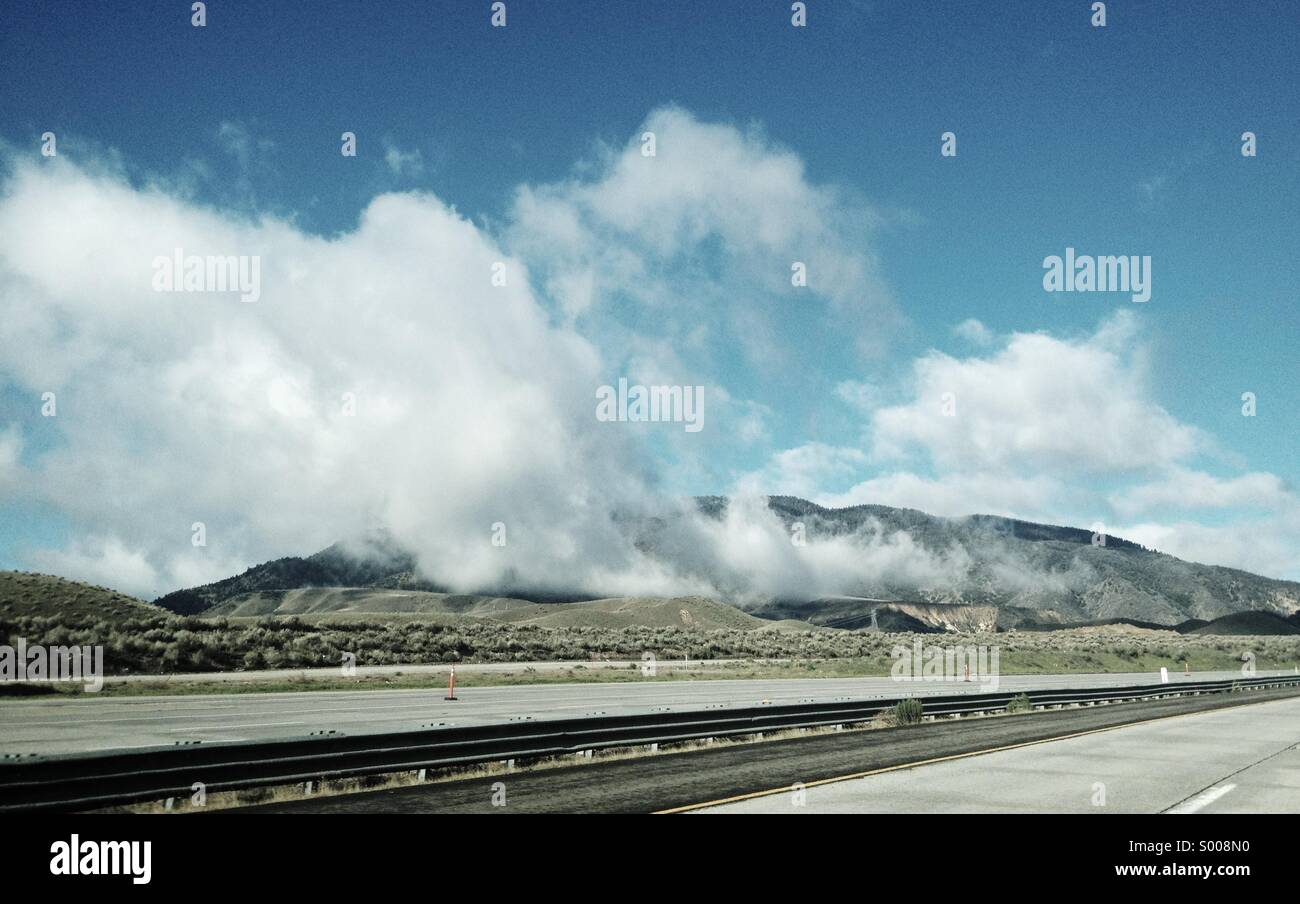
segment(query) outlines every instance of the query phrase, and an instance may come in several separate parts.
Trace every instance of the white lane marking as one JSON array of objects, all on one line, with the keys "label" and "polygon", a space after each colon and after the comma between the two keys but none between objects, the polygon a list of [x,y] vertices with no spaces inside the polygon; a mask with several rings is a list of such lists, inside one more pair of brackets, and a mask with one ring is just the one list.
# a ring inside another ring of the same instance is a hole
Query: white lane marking
[{"label": "white lane marking", "polygon": [[275,722],[273,723],[252,723],[237,725],[205,727],[197,727],[191,726],[174,729],[166,729],[167,733],[188,732],[198,732],[209,733],[217,731],[226,731],[239,728],[268,727],[275,727],[307,724],[303,722]]},{"label": "white lane marking", "polygon": [[1176,806],[1166,812],[1170,814],[1188,814],[1195,813],[1228,794],[1238,786],[1234,782],[1208,789]]}]

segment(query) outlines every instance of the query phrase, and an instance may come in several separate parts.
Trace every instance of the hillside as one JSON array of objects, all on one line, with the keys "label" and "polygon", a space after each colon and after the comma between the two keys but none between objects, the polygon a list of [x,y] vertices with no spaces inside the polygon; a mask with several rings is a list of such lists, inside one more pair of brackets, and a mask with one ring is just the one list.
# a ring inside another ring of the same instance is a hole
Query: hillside
[{"label": "hillside", "polygon": [[405,591],[368,587],[311,587],[286,590],[264,590],[232,597],[202,612],[205,617],[308,616],[347,613],[382,614],[400,613],[452,615],[470,617],[495,617],[505,612],[544,608],[539,604],[521,600],[487,596],[457,595],[424,591]]},{"label": "hillside", "polygon": [[412,573],[415,567],[412,557],[399,549],[385,532],[377,532],[350,550],[338,543],[307,557],[285,557],[252,567],[239,575],[209,584],[170,593],[156,600],[156,604],[179,614],[198,614],[234,597],[265,590],[278,590],[313,587],[352,587],[381,586],[385,580]]},{"label": "hillside", "polygon": [[1300,635],[1300,621],[1296,617],[1286,618],[1267,612],[1241,612],[1221,617],[1186,632],[1193,635],[1220,635],[1225,636],[1242,635],[1261,636]]},{"label": "hillside", "polygon": [[773,623],[749,614],[726,604],[697,597],[664,599],[627,597],[563,604],[546,604],[529,613],[506,619],[514,623],[548,627],[586,627],[619,628],[635,626],[711,631],[724,629],[739,630],[755,630],[773,627]]},{"label": "hillside", "polygon": [[[768,505],[787,523],[804,522],[810,538],[823,532],[833,536],[852,534],[868,543],[903,533],[916,545],[957,564],[940,580],[927,583],[866,582],[851,595],[897,600],[988,605],[1043,612],[1045,621],[1072,622],[1124,618],[1172,626],[1192,618],[1210,619],[1244,610],[1272,611],[1286,616],[1300,608],[1300,585],[1234,569],[1190,563],[1111,535],[1104,546],[1093,545],[1091,531],[983,515],[945,519],[913,510],[867,505],[833,511],[794,497],[773,497]],[[726,499],[712,502],[725,507]]]},{"label": "hillside", "polygon": [[931,603],[912,603],[851,597],[825,597],[803,603],[777,602],[753,610],[755,614],[766,618],[798,620],[819,626],[846,629],[872,628],[882,631],[910,632],[963,631],[970,632],[995,630],[999,625],[999,612],[995,606]]},{"label": "hillside", "polygon": [[30,617],[91,619],[115,622],[131,618],[163,614],[161,610],[156,606],[110,589],[48,575],[13,571],[0,571],[0,618]]},{"label": "hillside", "polygon": [[311,621],[335,621],[366,616],[403,615],[434,617],[443,625],[482,620],[550,628],[573,627],[621,628],[634,626],[702,630],[732,629],[737,630],[773,629],[775,623],[753,616],[726,604],[696,597],[667,599],[651,598],[612,598],[573,603],[537,603],[519,599],[419,591],[403,591],[378,588],[338,588],[329,587],[257,592],[233,597],[205,611],[203,617],[227,617],[296,616]]}]

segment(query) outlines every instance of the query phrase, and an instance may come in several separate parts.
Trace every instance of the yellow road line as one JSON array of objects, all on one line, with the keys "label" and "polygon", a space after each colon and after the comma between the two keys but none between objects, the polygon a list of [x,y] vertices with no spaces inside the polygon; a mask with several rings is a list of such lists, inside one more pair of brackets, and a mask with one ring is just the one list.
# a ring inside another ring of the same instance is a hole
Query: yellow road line
[{"label": "yellow road line", "polygon": [[[982,755],[1024,748],[1052,742],[1081,737],[1178,718],[1210,714],[1218,709],[1197,712],[1174,714],[1079,732],[964,753],[933,758],[804,783],[803,789],[829,784]],[[778,787],[700,803],[690,804],[655,812],[651,815],[670,815],[775,795],[791,791],[792,786]],[[1241,704],[1236,707],[1265,704],[1279,701],[1267,700]]]}]

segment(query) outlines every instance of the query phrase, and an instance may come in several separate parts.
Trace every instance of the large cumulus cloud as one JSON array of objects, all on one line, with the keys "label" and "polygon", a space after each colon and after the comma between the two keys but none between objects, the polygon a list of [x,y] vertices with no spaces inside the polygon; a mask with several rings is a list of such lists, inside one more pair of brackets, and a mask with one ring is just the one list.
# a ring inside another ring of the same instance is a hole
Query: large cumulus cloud
[{"label": "large cumulus cloud", "polygon": [[[73,536],[65,546],[28,549],[31,565],[149,595],[229,574],[276,555],[299,554],[380,526],[417,552],[422,572],[461,590],[493,585],[504,575],[518,584],[613,593],[710,592],[710,574],[744,575],[753,546],[734,542],[734,523],[700,522],[659,491],[664,470],[699,453],[685,432],[597,422],[594,389],[620,375],[673,384],[707,382],[707,426],[699,446],[762,437],[765,406],[733,394],[717,377],[709,331],[744,323],[755,342],[773,329],[736,302],[713,319],[706,299],[684,298],[676,261],[705,249],[718,265],[697,287],[706,296],[734,298],[737,289],[787,286],[791,258],[807,258],[830,304],[846,307],[859,294],[890,310],[857,227],[868,209],[837,204],[831,190],[809,184],[798,158],[755,133],[704,123],[672,107],[652,114],[644,127],[658,132],[659,159],[640,158],[636,139],[563,184],[519,188],[509,221],[492,230],[471,222],[431,193],[382,194],[367,205],[355,229],[331,238],[310,234],[290,220],[215,209],[96,161],[44,160],[10,152],[0,208],[0,368],[15,406],[34,416],[44,392],[57,396],[56,418],[21,417],[0,435],[0,482],[66,518]],[[180,249],[186,254],[256,256],[260,261],[260,299],[245,305],[235,294],[154,292],[153,261]],[[677,567],[646,556],[610,520],[630,514],[678,514],[705,565]],[[676,305],[668,315],[633,324],[612,302],[631,293],[639,305]],[[802,580],[807,576],[779,524],[764,522],[786,548],[766,565]],[[694,341],[701,351],[687,367],[678,351]],[[193,523],[205,525],[206,547],[191,544]],[[769,274],[751,281],[754,262],[762,257]],[[491,543],[497,522],[505,524],[505,546]]]}]

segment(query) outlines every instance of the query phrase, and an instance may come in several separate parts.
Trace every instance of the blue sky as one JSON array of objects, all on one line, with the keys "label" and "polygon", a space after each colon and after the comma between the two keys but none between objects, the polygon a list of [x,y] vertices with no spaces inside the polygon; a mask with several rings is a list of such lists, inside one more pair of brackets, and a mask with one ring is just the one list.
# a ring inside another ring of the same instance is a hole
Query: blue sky
[{"label": "blue sky", "polygon": [[[137,192],[164,191],[193,216],[286,224],[301,238],[347,239],[378,195],[430,193],[527,268],[530,296],[554,328],[591,343],[607,383],[623,375],[705,386],[722,398],[698,447],[664,430],[631,431],[629,466],[659,492],[799,491],[830,503],[878,501],[956,513],[983,509],[1084,524],[1102,521],[1172,553],[1300,579],[1297,443],[1300,249],[1300,59],[1294,51],[1300,16],[1288,2],[1109,2],[1106,28],[1090,27],[1089,2],[810,2],[808,28],[791,28],[788,2],[553,3],[509,0],[507,28],[489,27],[489,2],[209,2],[207,27],[191,28],[187,3],[3,5],[0,9],[0,152],[12,202],[39,155],[41,132],[58,134],[58,163]],[[183,491],[184,473],[146,499],[124,490],[76,505],[80,490],[47,491],[57,449],[73,462],[108,453],[67,424],[92,394],[64,390],[60,419],[39,418],[40,364],[12,350],[0,363],[0,409],[12,452],[0,510],[0,566],[62,568],[111,581],[124,567],[139,593],[302,547],[340,529],[332,514],[312,513],[315,529],[301,532],[233,511],[209,516],[228,528],[221,558],[193,571],[166,565],[165,541],[131,525]],[[649,199],[665,170],[624,195],[618,161],[649,122],[661,124],[659,166],[691,166],[673,148],[736,153],[756,174],[694,208],[681,196]],[[1070,246],[1085,254],[1150,255],[1153,293],[1146,305],[1119,294],[1046,294],[1041,260]],[[1064,400],[1090,373],[1051,371],[1051,360],[1100,367],[1095,376],[1125,383],[1115,417],[1079,421],[1079,456],[1059,442],[1025,437],[1061,413],[1110,405],[1109,393]],[[789,202],[801,247],[752,246],[729,224]],[[17,240],[0,250],[6,317],[42,302],[29,288],[42,281],[13,264]],[[940,381],[957,387],[959,432],[938,435],[920,422]],[[812,241],[824,246],[825,264],[802,296],[781,282]],[[609,255],[557,249],[553,216],[562,209],[584,221],[586,242]],[[773,160],[796,164],[768,194],[743,195]],[[577,303],[559,286],[594,271],[599,300]],[[129,468],[146,416],[134,411],[122,449]],[[969,395],[989,372],[1006,387],[999,402]],[[522,196],[551,200],[546,216],[527,217]],[[340,156],[339,134],[358,134],[358,158]],[[31,170],[31,198],[61,178]],[[22,229],[28,208],[13,203],[4,227]],[[1258,135],[1258,157],[1242,157],[1240,134]],[[944,131],[957,134],[957,157],[939,155]],[[1257,416],[1242,417],[1241,393],[1256,393]],[[115,333],[80,320],[86,341]],[[113,397],[97,395],[98,418],[110,420]],[[614,274],[626,259],[638,260],[635,279]],[[1096,444],[1101,425],[1125,439]],[[1032,333],[1059,345],[1028,348]]]}]

